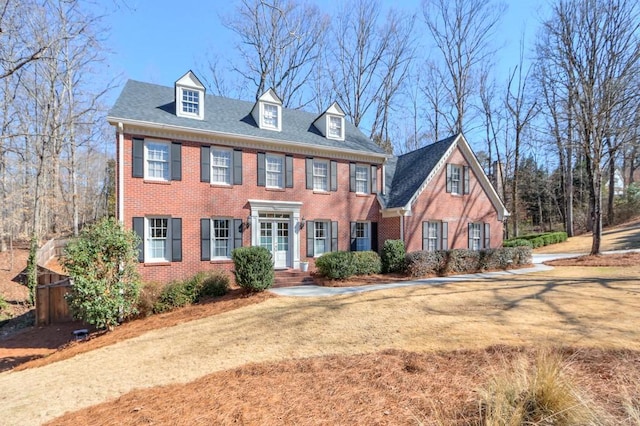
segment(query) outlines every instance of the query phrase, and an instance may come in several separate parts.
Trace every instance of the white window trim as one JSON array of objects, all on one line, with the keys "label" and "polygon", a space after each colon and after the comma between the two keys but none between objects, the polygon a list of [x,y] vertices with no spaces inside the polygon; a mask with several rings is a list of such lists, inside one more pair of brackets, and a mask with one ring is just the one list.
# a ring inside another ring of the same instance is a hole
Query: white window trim
[{"label": "white window trim", "polygon": [[[330,167],[330,160],[316,159],[314,158],[312,162],[312,176],[313,182],[312,180],[313,191],[320,192],[330,192],[330,176],[331,172]],[[326,180],[326,188],[324,189],[320,188],[316,188],[315,182],[316,184],[315,163],[322,163],[326,165],[326,169],[327,173],[324,177]]]},{"label": "white window trim", "polygon": [[[144,218],[144,239],[145,237],[144,246],[144,263],[163,263],[171,261],[171,216],[150,216]],[[166,244],[165,253],[165,257],[160,258],[152,257],[151,244],[149,243],[151,239],[150,224],[152,219],[167,219],[167,232],[165,240]]]},{"label": "white window trim", "polygon": [[[463,178],[463,166],[451,164],[451,194],[458,195],[462,195]],[[454,171],[458,171],[458,177],[457,181],[454,181]],[[457,187],[454,191],[454,182],[457,182]]]},{"label": "white window trim", "polygon": [[[326,114],[326,130],[327,128],[326,137],[329,139],[340,140],[344,140],[345,130],[345,121],[343,117],[336,115],[330,114]],[[331,129],[331,119],[340,119],[340,135],[333,135]]]},{"label": "white window trim", "polygon": [[[370,167],[369,165],[361,164],[356,164],[354,172],[355,174],[355,190],[356,194],[368,195],[369,193],[371,176],[370,175]],[[358,177],[358,168],[362,168],[366,170],[365,190],[364,192],[360,191],[358,191],[358,182],[363,182],[363,180],[359,180]]]},{"label": "white window trim", "polygon": [[[217,185],[224,185],[231,186],[233,181],[234,166],[233,161],[233,150],[231,149],[223,148],[215,146],[212,146],[210,152],[210,165],[211,169],[210,174],[210,183]],[[229,182],[214,181],[214,154],[216,151],[221,152],[225,152],[229,154]]]},{"label": "white window trim", "polygon": [[[357,221],[356,224],[356,251],[367,251],[371,250],[371,223],[367,221]],[[359,250],[358,247],[358,240],[368,240],[368,248],[364,250]],[[358,229],[358,225],[364,225],[364,228],[366,236],[364,237],[358,237],[357,234]]]},{"label": "white window trim", "polygon": [[[285,178],[286,180],[285,171],[285,155],[272,154],[268,153],[265,156],[265,187],[272,189],[285,189]],[[269,184],[269,175],[268,164],[270,158],[278,158],[281,164],[280,177],[281,186],[274,186]]]},{"label": "white window trim", "polygon": [[477,227],[478,233],[478,238],[472,238],[471,234],[469,237],[469,241],[477,241],[478,245],[478,247],[469,247],[470,250],[479,250],[483,248],[483,238],[484,224],[479,222],[472,222],[469,227],[469,232],[473,231],[472,230],[471,227]]},{"label": "white window trim", "polygon": [[[313,221],[314,225],[313,233],[314,237],[314,258],[318,258],[323,254],[331,252],[331,221],[323,220]],[[325,230],[325,238],[316,238],[316,229],[317,223],[323,223],[325,227],[324,232]],[[316,249],[316,241],[324,239],[325,245],[325,251],[319,254]]]},{"label": "white window trim", "polygon": [[[260,101],[260,128],[270,130],[281,131],[282,123],[282,106],[275,103]],[[265,118],[266,106],[272,106],[276,108],[276,115],[277,113],[276,122],[276,126],[269,125],[265,122]]]},{"label": "white window trim", "polygon": [[[231,257],[231,250],[233,249],[234,237],[234,222],[233,218],[227,217],[214,217],[210,219],[210,256],[211,260],[229,260]],[[227,241],[227,256],[215,256],[214,253],[215,249],[214,244],[215,239],[214,224],[214,220],[227,220],[227,230],[228,234]]]},{"label": "white window trim", "polygon": [[[149,139],[145,139],[143,149],[143,156],[144,178],[146,180],[165,182],[170,181],[171,177],[171,143],[166,141],[155,140]],[[167,150],[167,178],[151,177],[149,171],[149,164],[148,145],[150,144],[164,145]]]},{"label": "white window trim", "polygon": [[[176,115],[180,117],[193,118],[202,120],[204,117],[204,91],[199,88],[183,86],[178,86],[178,96],[176,100]],[[185,90],[199,93],[198,94],[198,113],[187,112],[183,110],[183,94]]]}]

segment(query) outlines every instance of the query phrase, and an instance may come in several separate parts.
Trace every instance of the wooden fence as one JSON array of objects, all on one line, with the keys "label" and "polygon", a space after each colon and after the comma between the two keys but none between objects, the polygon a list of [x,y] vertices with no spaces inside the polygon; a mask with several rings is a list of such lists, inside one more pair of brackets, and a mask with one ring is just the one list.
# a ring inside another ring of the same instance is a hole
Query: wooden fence
[{"label": "wooden fence", "polygon": [[68,240],[55,240],[50,240],[38,250],[36,256],[38,267],[38,285],[36,291],[36,325],[44,325],[62,322],[72,321],[73,319],[64,295],[69,292],[70,285],[71,285],[69,277],[50,270],[46,268],[46,264],[53,258],[62,254],[62,250],[66,244]]}]

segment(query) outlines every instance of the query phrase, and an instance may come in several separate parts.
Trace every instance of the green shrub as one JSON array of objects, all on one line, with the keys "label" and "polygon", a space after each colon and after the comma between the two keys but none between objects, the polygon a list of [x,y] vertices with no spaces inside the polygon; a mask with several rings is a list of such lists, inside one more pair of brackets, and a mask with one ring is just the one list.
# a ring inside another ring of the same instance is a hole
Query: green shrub
[{"label": "green shrub", "polygon": [[503,269],[530,264],[532,259],[531,252],[531,247],[525,246],[477,250],[458,249],[443,251],[421,251],[408,253],[406,257],[406,268],[407,274],[413,277],[422,277],[434,274],[438,275],[472,273],[479,272],[485,270]]},{"label": "green shrub", "polygon": [[503,247],[516,247],[521,246],[532,247],[533,245],[531,241],[526,239],[518,238],[517,239],[507,240],[506,239],[503,243]]},{"label": "green shrub", "polygon": [[409,253],[405,257],[405,267],[408,275],[414,277],[422,277],[434,274],[439,275],[443,275],[447,256],[447,251],[418,251]]},{"label": "green shrub", "polygon": [[360,251],[356,252],[351,252],[355,268],[355,275],[362,275],[379,274],[382,268],[380,256],[376,252],[372,251]]},{"label": "green shrub", "polygon": [[153,313],[161,313],[170,311],[193,303],[195,298],[191,286],[191,284],[188,279],[187,281],[174,281],[165,286],[153,308]]},{"label": "green shrub", "polygon": [[273,263],[271,253],[265,247],[253,246],[251,247],[240,247],[232,251],[232,258],[234,263],[236,283],[241,287],[248,291],[258,292],[266,289],[273,285],[274,277]]},{"label": "green shrub", "polygon": [[151,316],[154,312],[154,308],[159,299],[164,287],[163,285],[157,282],[151,282],[149,283],[144,283],[141,288],[139,296],[137,302],[137,307],[138,315],[142,317]]},{"label": "green shrub", "polygon": [[230,288],[230,278],[225,272],[217,270],[207,274],[207,275],[202,282],[198,294],[198,300],[207,297],[219,297],[227,294]]},{"label": "green shrub", "polygon": [[63,264],[73,281],[70,291],[65,297],[74,318],[82,320],[97,327],[110,329],[123,320],[135,314],[140,284],[137,269],[137,246],[140,240],[133,232],[127,231],[114,219],[104,219],[91,226],[84,228],[79,238],[73,240],[66,246]]},{"label": "green shrub", "polygon": [[405,260],[406,252],[404,242],[401,240],[386,240],[383,246],[381,259],[382,265],[382,273],[393,273],[404,272],[405,266]]},{"label": "green shrub", "polygon": [[345,279],[356,274],[356,266],[352,252],[342,251],[333,252],[325,253],[316,260],[315,265],[320,275],[332,279]]}]

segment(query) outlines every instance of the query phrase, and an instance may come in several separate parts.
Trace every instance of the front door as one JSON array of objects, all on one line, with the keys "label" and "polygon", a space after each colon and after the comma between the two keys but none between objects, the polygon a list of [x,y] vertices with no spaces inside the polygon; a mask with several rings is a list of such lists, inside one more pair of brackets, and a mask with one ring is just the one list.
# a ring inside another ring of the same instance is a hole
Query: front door
[{"label": "front door", "polygon": [[274,263],[274,268],[279,269],[287,268],[289,265],[289,220],[284,220],[260,219],[260,246],[267,248],[271,252]]}]

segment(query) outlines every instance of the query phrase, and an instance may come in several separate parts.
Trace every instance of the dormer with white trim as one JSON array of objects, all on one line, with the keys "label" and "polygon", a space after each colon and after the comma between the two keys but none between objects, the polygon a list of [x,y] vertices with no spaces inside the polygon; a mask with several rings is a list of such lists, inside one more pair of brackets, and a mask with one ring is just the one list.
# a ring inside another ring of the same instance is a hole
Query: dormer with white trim
[{"label": "dormer with white trim", "polygon": [[273,89],[270,88],[262,95],[258,99],[251,113],[255,121],[261,129],[281,131],[282,127],[282,102]]},{"label": "dormer with white trim", "polygon": [[314,121],[315,127],[320,131],[322,135],[329,139],[331,139],[343,141],[345,137],[345,113],[336,101],[329,108]]},{"label": "dormer with white trim", "polygon": [[189,71],[175,82],[175,94],[176,116],[204,120],[204,114],[205,88],[200,81],[192,71]]}]

